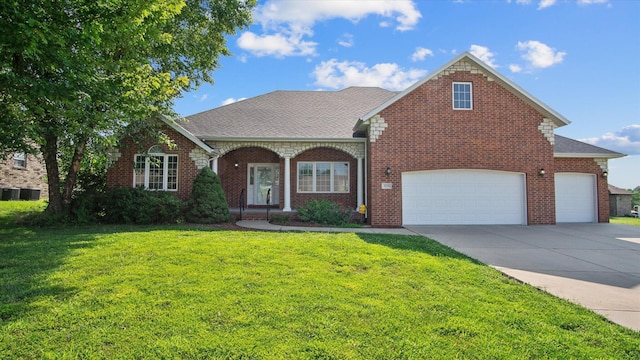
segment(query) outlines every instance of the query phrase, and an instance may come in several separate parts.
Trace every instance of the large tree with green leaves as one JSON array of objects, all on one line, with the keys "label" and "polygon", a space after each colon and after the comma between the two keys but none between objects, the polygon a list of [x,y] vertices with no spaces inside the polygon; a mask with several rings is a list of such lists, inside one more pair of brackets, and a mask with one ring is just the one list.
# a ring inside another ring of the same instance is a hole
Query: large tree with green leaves
[{"label": "large tree with green leaves", "polygon": [[149,120],[158,114],[172,115],[173,100],[185,91],[212,80],[212,73],[219,65],[220,56],[230,55],[225,42],[227,36],[250,24],[254,0],[6,0],[0,3],[0,155],[16,151],[42,154],[46,165],[49,188],[49,213],[63,213],[67,209],[82,161],[89,148],[98,147],[126,132],[154,129],[154,122]]}]

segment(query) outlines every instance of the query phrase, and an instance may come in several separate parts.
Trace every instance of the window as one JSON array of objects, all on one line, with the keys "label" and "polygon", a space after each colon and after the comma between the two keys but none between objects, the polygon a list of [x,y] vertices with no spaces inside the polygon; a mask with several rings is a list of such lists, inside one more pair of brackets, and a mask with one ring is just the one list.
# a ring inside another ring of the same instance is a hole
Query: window
[{"label": "window", "polygon": [[153,146],[146,155],[135,155],[134,164],[134,186],[142,186],[147,189],[154,190],[173,191],[177,191],[178,161],[178,155],[164,154],[162,148],[158,146]]},{"label": "window", "polygon": [[349,163],[345,162],[298,162],[298,192],[313,192],[324,193],[333,192],[342,193],[349,192]]},{"label": "window", "polygon": [[453,82],[453,109],[471,110],[473,108],[472,93],[472,83],[465,83]]},{"label": "window", "polygon": [[26,168],[26,154],[22,152],[18,153],[19,152],[15,153],[14,152],[13,159],[14,167],[19,168]]}]

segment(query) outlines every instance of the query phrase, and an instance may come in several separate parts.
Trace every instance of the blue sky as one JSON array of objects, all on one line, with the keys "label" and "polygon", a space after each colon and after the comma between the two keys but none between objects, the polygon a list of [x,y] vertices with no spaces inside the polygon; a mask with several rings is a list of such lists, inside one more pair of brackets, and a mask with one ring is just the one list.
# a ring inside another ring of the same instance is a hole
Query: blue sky
[{"label": "blue sky", "polygon": [[571,121],[570,125],[557,129],[557,134],[581,140],[630,155],[609,162],[609,183],[624,188],[640,187],[640,0],[495,0],[420,1],[402,0],[260,0],[254,12],[254,25],[227,40],[233,56],[221,59],[221,68],[214,73],[215,85],[205,85],[177,100],[174,109],[185,116],[276,90],[337,90],[350,86],[377,86],[393,90],[402,90],[444,64],[461,52],[469,51]]}]

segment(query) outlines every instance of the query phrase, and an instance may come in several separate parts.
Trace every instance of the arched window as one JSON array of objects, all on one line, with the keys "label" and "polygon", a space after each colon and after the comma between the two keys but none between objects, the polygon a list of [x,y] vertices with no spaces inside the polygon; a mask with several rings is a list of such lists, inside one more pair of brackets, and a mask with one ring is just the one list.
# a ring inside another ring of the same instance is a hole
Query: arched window
[{"label": "arched window", "polygon": [[163,148],[159,145],[154,145],[148,150],[146,154],[136,154],[134,158],[134,174],[133,187],[141,186],[147,189],[154,190],[173,191],[177,191],[178,187],[178,155],[172,154],[165,154]]}]

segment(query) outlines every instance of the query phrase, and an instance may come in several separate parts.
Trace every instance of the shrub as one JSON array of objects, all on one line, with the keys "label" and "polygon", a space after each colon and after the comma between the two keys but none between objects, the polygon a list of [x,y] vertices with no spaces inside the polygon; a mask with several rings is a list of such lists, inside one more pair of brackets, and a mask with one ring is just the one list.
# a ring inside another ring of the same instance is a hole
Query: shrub
[{"label": "shrub", "polygon": [[126,224],[146,224],[175,223],[180,216],[181,201],[173,194],[168,192],[143,190],[143,188],[133,188],[117,187],[108,190],[102,197],[103,198],[102,205],[95,208],[100,211],[96,216],[105,223]]},{"label": "shrub", "polygon": [[290,220],[290,216],[288,215],[273,215],[270,220],[271,223],[278,224],[287,224]]},{"label": "shrub", "polygon": [[345,225],[349,220],[351,211],[348,209],[344,209],[336,203],[323,199],[316,200],[315,199],[308,202],[301,207],[297,208],[298,216],[302,221],[305,221],[329,225]]},{"label": "shrub", "polygon": [[198,174],[194,180],[192,191],[189,199],[186,205],[185,220],[194,223],[217,223],[229,221],[230,218],[228,205],[226,199],[219,177],[208,167],[204,167]]}]

